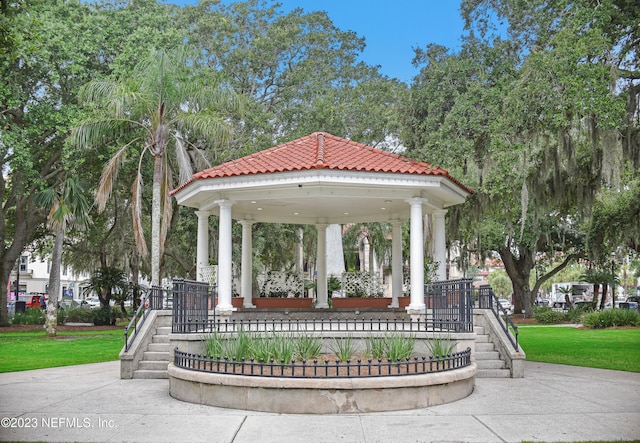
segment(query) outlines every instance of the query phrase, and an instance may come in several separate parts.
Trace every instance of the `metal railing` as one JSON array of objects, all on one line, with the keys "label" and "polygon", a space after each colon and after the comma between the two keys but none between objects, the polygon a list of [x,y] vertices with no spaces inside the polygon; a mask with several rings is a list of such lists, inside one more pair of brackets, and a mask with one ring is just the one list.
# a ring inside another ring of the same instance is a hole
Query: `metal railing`
[{"label": "metal railing", "polygon": [[436,320],[428,318],[425,321],[393,318],[370,318],[360,317],[358,318],[313,318],[291,319],[287,318],[239,319],[210,319],[205,323],[199,323],[199,328],[188,331],[201,333],[214,332],[236,332],[240,331],[249,332],[310,332],[314,331],[323,332],[374,332],[378,331],[383,332],[459,332],[459,321]]},{"label": "metal railing", "polygon": [[[425,286],[425,301],[427,310],[423,320],[400,320],[393,318],[328,319],[324,318],[294,319],[278,320],[268,319],[244,321],[220,322],[215,315],[215,287],[204,283],[181,279],[175,279],[173,286],[173,308],[172,333],[195,333],[219,331],[230,328],[229,323],[236,325],[231,330],[240,325],[248,330],[265,330],[268,324],[274,330],[362,330],[381,330],[382,325],[391,330],[423,331],[430,332],[473,332],[473,294],[471,280],[467,279],[432,283]],[[213,319],[209,314],[209,310],[213,310]]]},{"label": "metal railing", "polygon": [[214,297],[215,287],[205,282],[200,282],[183,279],[173,279],[173,286],[172,325],[172,333],[188,333],[201,331],[210,324],[209,313],[209,308],[214,309],[215,303]]},{"label": "metal railing", "polygon": [[481,309],[489,309],[494,315],[512,345],[517,352],[519,350],[518,337],[518,329],[513,322],[508,313],[499,302],[491,287],[492,286],[484,285],[478,288],[478,307]]},{"label": "metal railing", "polygon": [[171,301],[169,297],[168,290],[157,286],[154,286],[149,289],[142,289],[143,293],[140,304],[128,325],[126,327],[124,331],[125,352],[129,350],[151,311],[165,309],[170,305]]},{"label": "metal railing", "polygon": [[460,279],[458,280],[452,280],[435,282],[425,285],[425,302],[427,310],[431,310],[431,317],[434,325],[441,325],[442,328],[454,332],[473,332],[473,288],[471,279]]},{"label": "metal railing", "polygon": [[299,361],[293,360],[288,364],[283,361],[277,362],[272,359],[270,361],[240,360],[186,353],[176,348],[174,352],[174,363],[176,367],[203,372],[249,376],[299,378],[311,378],[376,377],[422,374],[449,371],[469,366],[471,362],[471,349],[444,356],[418,357],[417,356],[395,361],[388,359],[371,358],[341,361],[325,359],[303,360]]}]

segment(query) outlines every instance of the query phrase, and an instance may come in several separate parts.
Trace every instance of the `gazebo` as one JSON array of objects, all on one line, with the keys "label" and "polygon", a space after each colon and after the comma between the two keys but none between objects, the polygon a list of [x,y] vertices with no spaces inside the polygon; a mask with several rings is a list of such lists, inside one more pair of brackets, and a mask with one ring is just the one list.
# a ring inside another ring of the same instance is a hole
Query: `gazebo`
[{"label": "gazebo", "polygon": [[473,191],[455,179],[444,169],[322,132],[318,132],[199,172],[172,192],[180,205],[195,208],[198,219],[197,250],[197,276],[201,279],[203,269],[208,265],[209,216],[219,216],[218,285],[217,312],[222,315],[229,314],[235,309],[232,304],[232,219],[238,220],[242,226],[242,249],[240,289],[244,307],[252,307],[252,225],[257,222],[303,224],[315,225],[317,232],[317,292],[316,309],[328,308],[326,246],[327,227],[331,224],[361,223],[386,221],[392,225],[392,306],[398,306],[397,301],[402,292],[402,222],[410,218],[410,303],[407,309],[410,313],[425,313],[423,220],[425,213],[433,216],[435,247],[435,260],[438,264],[437,276],[439,280],[446,280],[445,216],[447,207],[462,203]]}]

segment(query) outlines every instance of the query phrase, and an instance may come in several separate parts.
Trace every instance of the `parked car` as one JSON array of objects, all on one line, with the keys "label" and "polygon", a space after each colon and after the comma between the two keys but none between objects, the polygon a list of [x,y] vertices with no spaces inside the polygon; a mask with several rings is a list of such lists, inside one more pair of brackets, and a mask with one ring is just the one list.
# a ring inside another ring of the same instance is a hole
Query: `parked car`
[{"label": "parked car", "polygon": [[509,313],[511,313],[513,308],[513,307],[510,301],[506,299],[499,299],[498,301],[500,305],[503,309]]},{"label": "parked car", "polygon": [[41,301],[45,296],[41,294],[24,294],[18,296],[18,302],[25,302],[25,306],[28,310],[30,308],[34,308],[41,309]]},{"label": "parked car", "polygon": [[633,295],[628,297],[627,296],[626,302],[630,303],[632,302],[638,304],[640,303],[640,296],[637,296]]},{"label": "parked car", "polygon": [[100,302],[99,298],[97,296],[95,297],[91,297],[82,301],[82,305],[85,306],[91,307],[91,308],[95,307],[99,307],[101,305]]}]

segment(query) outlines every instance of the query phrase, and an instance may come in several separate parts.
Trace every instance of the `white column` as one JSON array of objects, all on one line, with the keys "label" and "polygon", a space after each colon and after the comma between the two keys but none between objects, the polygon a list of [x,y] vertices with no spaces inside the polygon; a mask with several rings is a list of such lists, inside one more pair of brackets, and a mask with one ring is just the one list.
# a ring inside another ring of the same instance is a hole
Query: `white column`
[{"label": "white column", "polygon": [[327,242],[327,224],[316,224],[317,234],[317,278],[316,283],[317,293],[316,308],[329,308],[328,301],[327,267],[327,252],[326,248]]},{"label": "white column", "polygon": [[411,285],[410,304],[407,309],[410,310],[425,310],[424,295],[424,252],[423,229],[423,204],[425,200],[420,198],[414,198],[407,201],[411,205],[410,218],[410,271]]},{"label": "white column", "polygon": [[223,315],[227,314],[234,310],[232,303],[232,290],[233,286],[232,281],[232,210],[231,210],[233,203],[227,200],[217,202],[220,209],[219,232],[218,271],[218,302],[216,308],[219,313]]},{"label": "white column", "polygon": [[433,211],[434,237],[434,259],[438,264],[436,275],[437,281],[442,281],[446,280],[446,246],[445,223],[445,218],[446,210]]},{"label": "white column", "polygon": [[244,220],[240,222],[242,226],[242,247],[241,270],[241,295],[243,298],[243,307],[248,308],[256,308],[252,303],[252,229],[253,221],[248,220]]},{"label": "white column", "polygon": [[326,234],[327,244],[326,248],[327,256],[327,276],[335,276],[339,278],[345,270],[344,263],[344,256],[342,244],[342,229],[340,224],[329,224],[326,229]]},{"label": "white column", "polygon": [[198,218],[197,235],[197,241],[196,274],[196,281],[205,281],[203,269],[205,266],[209,266],[209,252],[208,248],[209,240],[209,227],[208,218],[210,214],[208,211],[194,211]]},{"label": "white column", "polygon": [[391,222],[392,226],[392,301],[390,307],[398,307],[399,305],[398,299],[402,294],[403,279],[402,262],[402,222],[399,220],[394,220]]},{"label": "white column", "polygon": [[304,251],[303,240],[304,232],[302,227],[298,227],[297,234],[298,241],[296,245],[296,258],[295,256],[296,264],[296,271],[301,274],[304,272]]}]

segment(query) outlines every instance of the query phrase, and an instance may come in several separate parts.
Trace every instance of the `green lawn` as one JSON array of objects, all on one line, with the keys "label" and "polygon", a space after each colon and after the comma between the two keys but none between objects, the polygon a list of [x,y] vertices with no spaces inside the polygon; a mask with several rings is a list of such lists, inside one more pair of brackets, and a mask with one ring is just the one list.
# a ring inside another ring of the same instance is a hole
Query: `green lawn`
[{"label": "green lawn", "polygon": [[526,360],[532,361],[636,372],[640,372],[640,328],[629,328],[594,330],[569,327],[536,325],[519,327],[519,341],[526,354]]},{"label": "green lawn", "polygon": [[124,343],[124,330],[112,330],[67,332],[59,332],[56,338],[48,338],[44,331],[26,332],[14,332],[4,333],[0,331],[0,373],[63,366],[110,361],[117,360]]},{"label": "green lawn", "polygon": [[[519,341],[527,355],[527,360],[552,363],[636,372],[640,372],[640,328],[593,330],[553,326],[538,325],[519,327]],[[123,329],[113,330],[69,332],[60,332],[55,339],[46,338],[45,331],[0,333],[0,372],[7,372],[117,360],[123,345]]]}]

